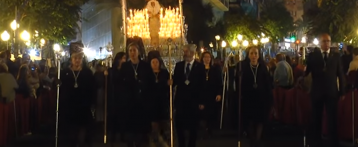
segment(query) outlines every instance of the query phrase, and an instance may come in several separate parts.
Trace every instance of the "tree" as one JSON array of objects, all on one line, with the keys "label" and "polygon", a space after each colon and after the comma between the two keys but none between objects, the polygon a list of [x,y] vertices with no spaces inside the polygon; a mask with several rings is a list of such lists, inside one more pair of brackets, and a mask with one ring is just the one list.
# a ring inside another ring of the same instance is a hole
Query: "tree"
[{"label": "tree", "polygon": [[268,34],[271,38],[275,38],[270,41],[279,41],[277,40],[287,36],[287,33],[294,31],[294,24],[293,19],[291,16],[290,11],[289,13],[282,2],[273,1],[275,2],[270,1],[272,2],[267,2],[262,5],[261,18],[260,20],[264,28],[267,29]]},{"label": "tree", "polygon": [[224,21],[226,30],[225,39],[232,40],[236,39],[238,34],[242,35],[248,39],[256,39],[263,33],[273,39],[269,41],[277,42],[281,38],[285,37],[288,32],[294,31],[293,19],[290,14],[284,6],[283,3],[277,2],[268,2],[260,6],[262,10],[260,14],[261,18],[259,20],[251,16],[253,15],[246,14],[244,10],[240,9],[234,10],[227,13],[225,15]]},{"label": "tree", "polygon": [[309,35],[316,36],[322,33],[330,33],[333,42],[339,42],[344,41],[357,40],[358,20],[358,10],[357,8],[358,4],[356,1],[348,0],[328,0],[321,3],[319,7],[317,6],[312,8],[305,12],[309,20],[310,29],[308,32]]},{"label": "tree", "polygon": [[256,39],[258,38],[256,37],[261,35],[261,33],[266,33],[266,30],[263,28],[261,23],[256,19],[250,16],[243,14],[245,13],[241,10],[236,10],[238,11],[232,11],[225,14],[224,21],[224,25],[226,29],[225,32],[226,32],[224,36],[226,40],[233,40],[237,39],[238,34],[240,34],[244,36],[244,38],[249,39]]},{"label": "tree", "polygon": [[[76,36],[78,26],[77,22],[81,20],[81,14],[80,16],[81,8],[79,8],[89,0],[2,0],[0,3],[1,6],[5,6],[0,11],[0,22],[3,24],[10,24],[15,18],[15,14],[17,14],[20,27],[18,31],[27,30],[31,35],[35,35],[35,31],[39,31],[38,37],[30,41],[34,42],[38,42],[42,38],[48,40],[52,40],[59,43],[66,44]],[[0,30],[10,30],[10,25],[0,25]]]}]

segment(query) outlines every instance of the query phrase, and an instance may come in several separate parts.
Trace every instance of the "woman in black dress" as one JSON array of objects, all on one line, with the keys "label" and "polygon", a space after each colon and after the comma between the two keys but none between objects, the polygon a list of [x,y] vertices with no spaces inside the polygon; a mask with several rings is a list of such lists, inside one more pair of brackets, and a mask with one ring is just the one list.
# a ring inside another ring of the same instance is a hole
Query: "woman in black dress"
[{"label": "woman in black dress", "polygon": [[127,61],[127,58],[125,53],[124,52],[120,52],[116,54],[112,67],[109,71],[109,78],[108,82],[109,86],[109,92],[108,90],[109,96],[108,105],[109,119],[108,117],[110,127],[108,131],[112,134],[111,135],[112,146],[115,142],[117,133],[121,133],[121,138],[123,142],[123,131],[125,126],[123,121],[122,120],[123,115],[126,113],[124,104],[126,104],[122,101],[124,100],[124,79],[121,79],[121,75],[120,70],[122,66],[123,63]]},{"label": "woman in black dress", "polygon": [[[263,123],[264,124],[268,118],[271,106],[272,100],[272,90],[269,73],[267,68],[264,62],[260,56],[259,48],[255,46],[247,48],[247,55],[245,60],[241,62],[242,77],[241,86],[242,104],[241,104],[243,119],[243,123],[247,129],[251,140],[251,146],[254,147],[260,146],[263,127]],[[240,65],[236,66],[240,68]]]},{"label": "woman in black dress", "polygon": [[96,97],[96,92],[95,79],[93,74],[91,70],[82,64],[84,54],[81,52],[76,52],[71,55],[71,66],[62,70],[60,74],[60,79],[62,83],[60,91],[60,119],[61,123],[60,124],[63,129],[67,129],[70,131],[68,135],[73,135],[71,143],[73,145],[85,146],[85,140],[89,141],[89,138],[85,138],[88,133],[85,132],[89,130],[90,125],[93,121],[92,107],[94,108]]},{"label": "woman in black dress", "polygon": [[169,135],[167,134],[159,134],[161,133],[165,133],[165,131],[168,131],[169,115],[169,87],[168,83],[169,77],[169,73],[166,69],[162,69],[160,60],[156,57],[150,59],[152,70],[153,72],[151,77],[152,81],[152,85],[150,87],[150,97],[149,99],[151,108],[151,118],[152,126],[153,138],[155,143],[161,144],[165,143],[165,139],[160,136],[163,135]]},{"label": "woman in black dress", "polygon": [[134,43],[128,45],[128,49],[130,61],[123,63],[123,64],[120,70],[121,75],[120,76],[121,79],[124,79],[124,85],[125,91],[124,104],[125,116],[123,116],[123,121],[125,121],[126,134],[129,138],[127,146],[130,147],[134,146],[139,147],[144,146],[147,142],[147,134],[149,133],[151,126],[150,120],[149,111],[150,106],[148,104],[149,88],[151,81],[153,73],[151,68],[149,64],[145,62],[140,60],[139,56],[138,45]]},{"label": "woman in black dress", "polygon": [[211,135],[212,131],[212,129],[218,128],[219,126],[218,122],[220,113],[220,104],[222,92],[222,88],[223,84],[221,68],[218,66],[213,64],[213,57],[210,52],[203,52],[202,55],[201,60],[201,64],[202,62],[205,66],[206,74],[205,88],[204,86],[205,91],[203,96],[205,100],[205,103],[206,109],[204,109],[202,114],[205,122],[205,126],[208,131],[209,135]]}]

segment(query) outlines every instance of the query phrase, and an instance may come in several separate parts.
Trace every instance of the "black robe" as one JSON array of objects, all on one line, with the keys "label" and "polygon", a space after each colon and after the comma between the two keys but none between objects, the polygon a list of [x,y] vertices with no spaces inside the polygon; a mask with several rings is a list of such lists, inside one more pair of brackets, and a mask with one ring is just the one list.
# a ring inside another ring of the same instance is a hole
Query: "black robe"
[{"label": "black robe", "polygon": [[202,117],[207,120],[213,121],[218,118],[221,103],[216,101],[216,96],[220,95],[220,97],[223,93],[223,84],[221,68],[218,66],[211,66],[210,69],[206,69],[207,78],[205,82],[204,87],[203,97],[205,108],[203,112],[204,112]]},{"label": "black robe", "polygon": [[[151,81],[152,70],[149,64],[141,60],[137,65],[133,65],[131,61],[123,63],[123,64],[120,70],[121,75],[120,79],[123,79],[124,95],[122,100],[124,108],[125,112],[125,116],[123,116],[123,121],[125,121],[125,125],[126,131],[133,132],[141,133],[149,131],[151,126],[150,121],[149,111],[150,109],[150,105],[148,105],[149,88]],[[135,72],[136,67],[137,69],[137,77],[136,79]]]},{"label": "black robe", "polygon": [[[92,107],[95,105],[96,95],[96,91],[95,78],[92,72],[89,68],[83,68],[80,72],[77,80],[78,88],[74,88],[75,82],[75,78],[71,69],[67,68],[62,70],[60,75],[60,79],[62,83],[60,89],[60,111],[59,109],[61,119],[67,124],[71,125],[82,126],[89,124],[93,121]],[[79,71],[74,71],[75,75],[77,75]]]},{"label": "black robe", "polygon": [[124,118],[126,114],[126,110],[125,95],[125,91],[124,80],[122,75],[120,71],[120,69],[114,68],[110,68],[108,74],[109,72],[108,79],[108,92],[107,90],[108,95],[107,108],[108,116],[108,120],[110,125],[110,129],[115,129],[112,131],[116,131],[123,132],[125,129],[125,121],[123,121],[123,117]]},{"label": "black robe", "polygon": [[[157,121],[168,120],[169,118],[169,108],[170,100],[169,93],[170,91],[168,83],[169,76],[169,72],[165,69],[161,69],[157,76],[159,77],[156,77],[155,73],[152,73],[151,80],[152,85],[150,87],[150,93],[149,97],[150,97],[149,101],[150,101],[149,105],[151,106],[150,111],[151,109],[151,121]],[[158,82],[156,82],[156,78],[158,78]]]},{"label": "black robe", "polygon": [[[242,61],[242,81],[240,90],[242,90],[241,94],[242,96],[242,103],[241,105],[244,122],[253,121],[258,123],[262,123],[266,121],[269,115],[270,110],[273,99],[271,82],[269,73],[265,64],[260,63],[258,67],[252,69],[249,61]],[[257,72],[256,77],[257,88],[254,88],[254,76],[253,72],[255,72],[257,68]]]}]

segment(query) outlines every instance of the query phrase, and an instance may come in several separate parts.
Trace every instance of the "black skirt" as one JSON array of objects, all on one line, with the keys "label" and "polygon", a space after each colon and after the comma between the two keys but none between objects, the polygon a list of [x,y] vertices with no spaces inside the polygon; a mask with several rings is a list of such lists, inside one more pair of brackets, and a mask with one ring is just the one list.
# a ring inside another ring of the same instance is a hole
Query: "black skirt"
[{"label": "black skirt", "polygon": [[261,123],[265,123],[268,119],[270,111],[269,97],[263,95],[259,93],[261,92],[256,92],[254,93],[250,93],[250,95],[243,97],[241,106],[242,110],[242,118],[244,122],[248,122]]}]

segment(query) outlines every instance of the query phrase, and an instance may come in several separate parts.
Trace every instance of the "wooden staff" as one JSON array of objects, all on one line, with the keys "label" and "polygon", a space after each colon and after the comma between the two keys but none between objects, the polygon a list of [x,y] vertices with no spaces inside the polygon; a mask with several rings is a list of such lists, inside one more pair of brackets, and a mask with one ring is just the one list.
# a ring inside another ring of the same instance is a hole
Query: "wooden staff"
[{"label": "wooden staff", "polygon": [[355,136],[355,99],[354,101],[355,97],[355,87],[353,86],[355,86],[353,83],[352,90],[352,95],[351,99],[352,103],[352,139],[353,145],[354,147],[356,143]]},{"label": "wooden staff", "polygon": [[110,57],[106,59],[106,65],[107,71],[106,71],[107,73],[104,74],[105,78],[105,83],[104,87],[105,85],[104,98],[104,144],[108,143],[107,142],[107,113],[108,99],[108,69],[112,67],[112,61]]},{"label": "wooden staff", "polygon": [[220,125],[220,129],[222,129],[223,123],[224,108],[225,106],[225,95],[227,87],[226,84],[227,86],[227,77],[228,73],[227,72],[228,68],[227,64],[228,66],[228,56],[224,63],[224,72],[223,87],[222,101],[221,108]]},{"label": "wooden staff", "polygon": [[[173,88],[171,83],[170,86],[170,136],[171,134],[170,141],[170,146],[173,147],[174,147],[174,136],[173,115]],[[169,60],[169,74],[170,72],[169,77],[170,81],[172,81],[172,66],[171,53],[172,39],[170,38],[166,41],[168,41]]]},{"label": "wooden staff", "polygon": [[241,147],[241,100],[242,98],[241,93],[242,89],[241,91],[242,83],[242,50],[239,50],[239,66],[238,64],[239,68],[239,74],[238,72],[239,80],[238,82],[239,86],[237,88],[239,94],[238,107],[238,147]]},{"label": "wooden staff", "polygon": [[[58,134],[59,118],[59,107],[60,91],[60,84],[58,81],[57,86],[57,93],[56,108],[56,127],[55,142],[55,147],[58,147]],[[60,58],[57,58],[57,63],[58,73],[57,77],[59,81],[60,79],[61,66],[60,68],[61,63]]]}]

